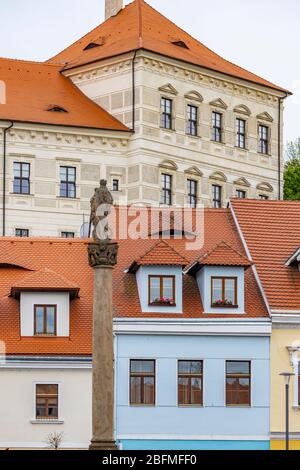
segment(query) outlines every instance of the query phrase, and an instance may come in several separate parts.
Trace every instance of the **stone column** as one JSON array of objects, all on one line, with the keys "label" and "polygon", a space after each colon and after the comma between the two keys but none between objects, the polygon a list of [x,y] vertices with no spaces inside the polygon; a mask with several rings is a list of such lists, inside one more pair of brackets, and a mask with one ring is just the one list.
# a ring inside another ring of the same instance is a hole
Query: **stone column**
[{"label": "stone column", "polygon": [[113,320],[112,297],[112,272],[117,260],[118,244],[108,240],[98,240],[89,244],[88,248],[89,260],[90,265],[94,270],[94,293],[93,316],[93,394],[92,398],[93,404],[92,420],[93,430],[93,435],[89,450],[117,450],[114,434],[114,361],[113,338]]}]

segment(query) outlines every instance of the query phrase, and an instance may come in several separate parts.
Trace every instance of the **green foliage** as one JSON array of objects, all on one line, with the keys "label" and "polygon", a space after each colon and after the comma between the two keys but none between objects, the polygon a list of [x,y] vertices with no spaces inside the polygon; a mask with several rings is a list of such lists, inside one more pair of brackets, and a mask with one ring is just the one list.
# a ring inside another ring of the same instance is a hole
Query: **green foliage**
[{"label": "green foliage", "polygon": [[294,142],[289,142],[287,145],[287,161],[285,165],[284,176],[284,200],[300,200],[300,137]]}]

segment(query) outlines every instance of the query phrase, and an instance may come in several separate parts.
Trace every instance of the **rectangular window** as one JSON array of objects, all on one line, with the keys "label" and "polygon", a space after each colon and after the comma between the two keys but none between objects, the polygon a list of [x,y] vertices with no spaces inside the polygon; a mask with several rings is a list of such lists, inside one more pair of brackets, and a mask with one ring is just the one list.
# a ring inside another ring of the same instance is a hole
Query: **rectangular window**
[{"label": "rectangular window", "polygon": [[196,406],[203,406],[203,361],[178,361],[178,405],[181,406],[189,405]]},{"label": "rectangular window", "polygon": [[38,384],[36,386],[36,420],[58,420],[58,385],[52,384],[54,385]]},{"label": "rectangular window", "polygon": [[187,181],[187,201],[188,207],[192,208],[196,208],[197,206],[197,201],[198,185],[197,181],[189,179]]},{"label": "rectangular window", "polygon": [[147,405],[151,406],[155,405],[155,360],[130,360],[130,405]]},{"label": "rectangular window", "polygon": [[211,305],[213,308],[220,307],[224,308],[225,307],[231,307],[238,308],[237,301],[237,277],[228,278],[230,277],[211,277]]},{"label": "rectangular window", "polygon": [[269,152],[269,129],[268,127],[263,125],[259,125],[259,152],[264,154],[268,154]]},{"label": "rectangular window", "polygon": [[14,162],[13,167],[14,178],[13,185],[13,192],[17,194],[30,194],[30,164],[26,163]]},{"label": "rectangular window", "polygon": [[269,200],[269,196],[261,194],[259,196],[260,201],[261,200]]},{"label": "rectangular window", "polygon": [[162,174],[161,177],[161,184],[162,188],[161,193],[161,204],[163,204],[171,206],[172,204],[172,176],[167,174]]},{"label": "rectangular window", "polygon": [[60,197],[69,198],[76,198],[76,168],[72,167],[68,167],[62,166],[60,168]]},{"label": "rectangular window", "polygon": [[149,305],[156,306],[154,305],[171,306],[175,306],[175,276],[159,276],[149,275]]},{"label": "rectangular window", "polygon": [[61,237],[64,238],[75,238],[75,233],[73,232],[69,232],[63,231],[65,232],[61,232]]},{"label": "rectangular window", "polygon": [[119,191],[119,180],[117,179],[113,179],[112,184],[112,191],[117,192]]},{"label": "rectangular window", "polygon": [[213,185],[212,188],[213,204],[213,208],[221,208],[222,206],[222,187],[218,185]]},{"label": "rectangular window", "polygon": [[242,190],[236,190],[236,197],[240,199],[245,199],[246,197],[246,191]]},{"label": "rectangular window", "polygon": [[212,112],[212,140],[216,142],[222,142],[222,114],[217,112]]},{"label": "rectangular window", "polygon": [[197,136],[198,134],[198,109],[197,107],[192,105],[188,105],[187,108],[187,134],[193,136]]},{"label": "rectangular window", "polygon": [[246,121],[238,118],[237,120],[236,118],[236,146],[240,148],[245,149],[246,147]]},{"label": "rectangular window", "polygon": [[15,229],[15,236],[18,237],[29,237],[29,230],[27,229],[22,229],[19,228]]},{"label": "rectangular window", "polygon": [[165,129],[172,129],[172,112],[173,104],[172,100],[165,98],[161,98],[161,127]]},{"label": "rectangular window", "polygon": [[57,311],[57,305],[34,305],[34,332],[35,336],[43,335],[48,336],[56,336]]},{"label": "rectangular window", "polygon": [[251,362],[247,361],[226,361],[226,406],[251,406]]}]

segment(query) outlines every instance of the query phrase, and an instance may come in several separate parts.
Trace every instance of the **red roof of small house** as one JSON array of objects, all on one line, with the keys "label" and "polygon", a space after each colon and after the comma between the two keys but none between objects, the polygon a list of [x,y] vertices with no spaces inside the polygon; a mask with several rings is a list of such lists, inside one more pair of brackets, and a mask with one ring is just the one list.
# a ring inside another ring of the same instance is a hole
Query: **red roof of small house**
[{"label": "red roof of small house", "polygon": [[[208,48],[176,25],[142,0],[135,0],[120,11],[117,15],[110,18],[83,37],[52,58],[47,62],[65,64],[66,69],[75,67],[125,53],[142,49],[146,50],[175,59],[189,63],[227,75],[282,91],[287,91],[280,87],[226,60]],[[97,47],[88,47],[92,45]]]},{"label": "red roof of small house", "polygon": [[69,292],[71,297],[73,298],[77,297],[80,289],[75,283],[69,281],[66,277],[59,274],[45,267],[43,269],[25,274],[24,277],[17,282],[12,286],[11,293],[12,297],[19,298],[21,292],[30,291],[62,291]]},{"label": "red roof of small house", "polygon": [[287,266],[287,262],[300,246],[300,202],[244,200],[234,199],[232,203],[233,210],[252,258],[255,264],[271,309],[284,311],[295,310],[300,311],[300,274],[297,266]]},{"label": "red roof of small house", "polygon": [[0,104],[0,120],[10,120],[20,122],[28,122],[57,125],[120,131],[129,131],[129,129],[82,93],[70,80],[61,74],[61,66],[50,64],[34,62],[0,58],[0,80],[5,83],[5,90],[6,100],[5,104]]},{"label": "red roof of small house", "polygon": [[252,263],[248,258],[235,249],[229,244],[223,241],[220,244],[216,245],[213,249],[202,256],[197,260],[197,264],[202,266],[206,265],[213,266],[227,266],[246,267],[250,267]]},{"label": "red roof of small house", "polygon": [[[8,355],[90,355],[92,350],[93,269],[88,264],[87,246],[88,240],[73,239],[9,238],[0,238],[0,320],[1,340],[5,342]],[[161,263],[161,249],[175,257],[178,262],[181,257],[189,263],[209,252],[217,245],[224,241],[244,256],[246,255],[229,209],[206,209],[204,215],[204,244],[196,250],[187,249],[187,240],[173,237],[160,244],[157,239],[147,238],[119,240],[118,263],[113,272],[113,308],[115,317],[146,318],[141,310],[135,273],[127,272],[134,260],[141,260],[147,252],[153,263]],[[71,301],[70,320],[70,338],[44,338],[20,337],[19,301],[10,295],[13,286],[26,286],[33,285],[32,279],[35,279],[33,290],[42,286],[47,289],[47,284],[55,286],[59,278],[64,286],[80,288],[80,296]],[[195,277],[188,275],[183,276],[183,312],[181,317],[185,319],[214,318],[251,318],[268,317],[268,313],[252,270],[248,269],[245,274],[245,314],[208,315],[204,314],[198,286]],[[146,313],[147,318],[178,318],[178,314]],[[135,217],[128,217],[128,224],[131,224]],[[45,271],[41,282],[41,271]],[[49,271],[53,274],[47,278]]]},{"label": "red roof of small house", "polygon": [[139,266],[154,265],[164,265],[181,266],[185,266],[188,264],[188,260],[183,256],[179,253],[164,240],[161,240],[149,250],[133,263],[129,269],[130,272],[135,272]]}]

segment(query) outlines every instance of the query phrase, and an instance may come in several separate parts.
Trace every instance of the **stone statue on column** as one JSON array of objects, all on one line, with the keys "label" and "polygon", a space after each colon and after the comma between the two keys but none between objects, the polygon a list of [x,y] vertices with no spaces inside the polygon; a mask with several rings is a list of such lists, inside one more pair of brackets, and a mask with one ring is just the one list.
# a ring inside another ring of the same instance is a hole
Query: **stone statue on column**
[{"label": "stone statue on column", "polygon": [[112,284],[112,271],[117,262],[118,244],[112,241],[108,223],[108,217],[111,211],[113,200],[112,196],[107,187],[107,181],[101,180],[100,187],[95,189],[95,193],[91,200],[91,223],[93,227],[93,242],[89,243],[88,250],[89,264],[94,270],[93,328],[93,390],[92,395],[93,409],[92,414],[93,434],[89,450],[117,450],[114,432],[114,364],[113,329]]}]

